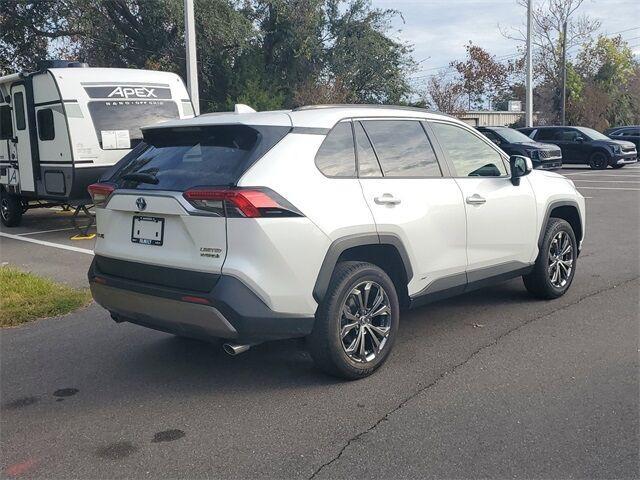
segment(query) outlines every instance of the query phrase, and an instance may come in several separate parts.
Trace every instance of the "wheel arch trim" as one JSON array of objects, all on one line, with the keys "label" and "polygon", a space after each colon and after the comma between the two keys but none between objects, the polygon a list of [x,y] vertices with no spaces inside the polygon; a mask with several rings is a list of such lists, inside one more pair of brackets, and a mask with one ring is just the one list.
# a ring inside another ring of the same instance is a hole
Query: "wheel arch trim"
[{"label": "wheel arch trim", "polygon": [[397,251],[402,261],[408,282],[413,278],[413,272],[409,256],[403,242],[399,236],[393,233],[388,233],[370,233],[354,234],[341,237],[333,241],[329,247],[326,253],[316,280],[313,290],[313,297],[319,303],[322,301],[327,291],[335,267],[340,256],[346,251],[355,247],[382,245],[388,245],[394,247]]},{"label": "wheel arch trim", "polygon": [[[566,206],[574,208],[580,222],[581,234],[579,239],[577,239],[579,245],[584,236],[584,220],[582,217],[578,203],[572,200],[557,200],[549,203],[546,208],[545,214],[542,221],[538,241],[538,248],[541,248],[546,230],[552,211],[557,208]],[[573,232],[577,235],[577,232]]]}]

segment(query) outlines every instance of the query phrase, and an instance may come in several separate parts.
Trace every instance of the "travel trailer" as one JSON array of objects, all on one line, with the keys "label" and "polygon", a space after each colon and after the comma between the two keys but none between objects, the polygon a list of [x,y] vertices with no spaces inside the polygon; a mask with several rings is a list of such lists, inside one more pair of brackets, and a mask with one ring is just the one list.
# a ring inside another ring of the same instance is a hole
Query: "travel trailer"
[{"label": "travel trailer", "polygon": [[19,225],[23,213],[29,208],[57,205],[82,205],[90,202],[86,188],[138,144],[142,138],[140,127],[172,119],[193,117],[194,111],[182,79],[176,74],[158,71],[110,68],[91,68],[85,63],[61,61],[48,61],[39,71],[31,73],[17,73],[0,78],[0,205],[2,223],[6,226]]}]

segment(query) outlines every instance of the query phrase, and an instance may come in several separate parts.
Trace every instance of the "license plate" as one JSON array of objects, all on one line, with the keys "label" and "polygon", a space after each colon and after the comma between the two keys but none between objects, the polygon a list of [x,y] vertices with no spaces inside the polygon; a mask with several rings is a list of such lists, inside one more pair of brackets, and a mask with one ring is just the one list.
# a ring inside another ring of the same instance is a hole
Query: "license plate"
[{"label": "license plate", "polygon": [[164,224],[164,218],[144,216],[133,216],[131,240],[134,243],[149,245],[161,246],[163,244]]}]

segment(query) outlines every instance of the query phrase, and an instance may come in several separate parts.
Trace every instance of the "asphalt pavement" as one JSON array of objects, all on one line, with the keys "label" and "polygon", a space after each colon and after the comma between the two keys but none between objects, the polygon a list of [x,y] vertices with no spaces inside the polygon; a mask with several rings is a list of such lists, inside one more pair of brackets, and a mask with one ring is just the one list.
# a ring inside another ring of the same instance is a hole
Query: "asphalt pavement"
[{"label": "asphalt pavement", "polygon": [[[4,478],[582,478],[636,478],[640,477],[638,333],[640,250],[640,166],[602,172],[579,169],[564,169],[587,198],[587,236],[571,290],[562,298],[548,302],[531,299],[518,279],[406,313],[402,318],[398,339],[388,363],[373,376],[357,382],[342,382],[317,372],[301,341],[266,342],[233,359],[209,344],[181,339],[128,324],[116,324],[95,304],[65,317],[42,320],[0,332],[0,474]],[[0,259],[69,283],[82,285],[91,254],[0,236]],[[31,235],[42,222],[33,220],[19,235],[90,250],[89,241],[71,241],[67,230]],[[54,212],[28,212],[48,218]],[[46,226],[61,228],[59,218]]]}]

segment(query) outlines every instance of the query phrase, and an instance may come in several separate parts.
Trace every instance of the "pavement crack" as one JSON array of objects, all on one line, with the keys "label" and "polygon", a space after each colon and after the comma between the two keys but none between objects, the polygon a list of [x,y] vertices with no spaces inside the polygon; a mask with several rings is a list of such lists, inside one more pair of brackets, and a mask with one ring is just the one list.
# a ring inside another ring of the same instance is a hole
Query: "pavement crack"
[{"label": "pavement crack", "polygon": [[376,429],[382,422],[387,421],[390,416],[404,407],[414,398],[436,385],[446,376],[455,372],[484,351],[496,345],[504,338],[530,324],[537,321],[542,320],[576,305],[587,299],[605,292],[624,286],[640,279],[639,275],[618,284],[607,286],[590,293],[581,296],[572,302],[566,304],[548,312],[535,316],[497,336],[494,340],[480,347],[467,356],[464,360],[441,373],[431,382],[423,387],[416,390],[395,407],[386,413],[369,427],[353,436],[348,440],[334,457],[319,466],[307,479],[312,480],[318,475],[327,467],[339,460],[346,450],[355,442],[365,435]]}]

